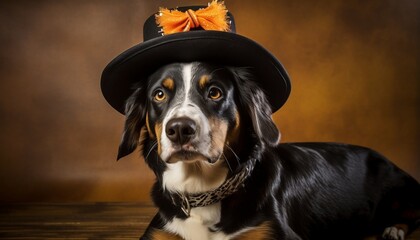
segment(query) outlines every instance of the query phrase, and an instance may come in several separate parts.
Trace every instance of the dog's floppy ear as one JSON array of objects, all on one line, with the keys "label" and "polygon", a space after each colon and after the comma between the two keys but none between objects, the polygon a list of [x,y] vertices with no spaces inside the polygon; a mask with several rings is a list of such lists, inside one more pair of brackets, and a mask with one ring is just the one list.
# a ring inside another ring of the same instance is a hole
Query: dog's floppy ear
[{"label": "dog's floppy ear", "polygon": [[146,105],[146,98],[144,92],[144,88],[138,87],[131,96],[127,99],[125,109],[125,114],[126,118],[124,130],[121,142],[119,148],[117,160],[132,153],[137,147],[139,142],[141,128],[145,125]]},{"label": "dog's floppy ear", "polygon": [[259,139],[271,146],[275,146],[279,143],[280,137],[280,133],[273,120],[271,116],[272,112],[270,105],[267,100],[265,93],[263,91],[254,81],[250,80],[252,76],[249,72],[244,69],[239,68],[231,69],[236,80],[237,87],[239,92],[238,96],[242,106],[247,110],[252,122],[254,130]]}]

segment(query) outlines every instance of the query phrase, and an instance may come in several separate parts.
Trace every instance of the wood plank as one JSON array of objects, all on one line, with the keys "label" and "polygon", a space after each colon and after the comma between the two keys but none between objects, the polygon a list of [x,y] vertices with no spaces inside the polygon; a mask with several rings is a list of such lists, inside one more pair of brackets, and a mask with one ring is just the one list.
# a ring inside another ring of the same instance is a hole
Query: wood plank
[{"label": "wood plank", "polygon": [[0,238],[3,239],[107,239],[138,239],[145,229],[157,210],[151,204],[137,203],[47,203],[32,203],[30,204],[2,204],[0,207]]}]

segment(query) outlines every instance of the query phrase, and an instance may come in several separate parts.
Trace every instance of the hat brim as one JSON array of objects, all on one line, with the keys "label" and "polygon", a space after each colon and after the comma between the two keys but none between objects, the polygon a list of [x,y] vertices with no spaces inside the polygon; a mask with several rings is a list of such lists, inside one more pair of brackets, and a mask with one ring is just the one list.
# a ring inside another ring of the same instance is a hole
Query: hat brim
[{"label": "hat brim", "polygon": [[142,82],[146,83],[149,76],[159,68],[167,64],[178,62],[191,62],[198,61],[215,63],[235,67],[248,67],[256,75],[254,79],[266,94],[271,107],[274,112],[280,108],[286,101],[290,93],[291,88],[288,74],[282,65],[273,55],[260,45],[254,41],[238,34],[229,32],[211,31],[198,30],[194,31],[173,34],[149,40],[139,44],[127,50],[118,56],[107,65],[102,74],[101,81],[101,86],[102,92],[105,98],[111,106],[124,115],[125,102],[134,90],[133,87],[134,83]]}]

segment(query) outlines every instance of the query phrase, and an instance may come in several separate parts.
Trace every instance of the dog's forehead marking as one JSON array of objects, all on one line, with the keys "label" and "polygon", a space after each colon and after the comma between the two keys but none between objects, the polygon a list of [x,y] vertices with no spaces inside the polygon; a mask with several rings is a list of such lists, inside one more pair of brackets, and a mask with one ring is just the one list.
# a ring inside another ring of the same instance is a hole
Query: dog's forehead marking
[{"label": "dog's forehead marking", "polygon": [[183,66],[182,72],[184,88],[185,97],[184,95],[183,105],[186,105],[189,100],[190,91],[191,87],[192,84],[191,84],[193,76],[192,72],[193,68],[193,64],[191,63]]},{"label": "dog's forehead marking", "polygon": [[194,72],[196,68],[197,63],[191,63],[182,65],[182,87],[177,91],[177,95],[175,103],[173,108],[169,115],[171,117],[176,116],[178,117],[183,116],[187,116],[193,119],[199,118],[197,116],[202,114],[200,107],[198,107],[196,103],[193,102],[192,98],[194,90],[194,86],[193,85],[195,76]]}]

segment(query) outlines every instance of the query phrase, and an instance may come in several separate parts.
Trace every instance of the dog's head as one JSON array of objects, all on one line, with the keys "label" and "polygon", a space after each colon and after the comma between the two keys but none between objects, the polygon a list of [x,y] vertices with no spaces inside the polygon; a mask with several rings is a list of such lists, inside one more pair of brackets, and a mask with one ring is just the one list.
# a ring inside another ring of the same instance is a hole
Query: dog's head
[{"label": "dog's head", "polygon": [[147,162],[151,165],[147,158],[156,153],[160,166],[163,166],[181,161],[187,163],[202,161],[212,164],[226,160],[226,156],[236,155],[234,149],[247,143],[254,144],[258,143],[272,145],[277,145],[280,135],[271,117],[271,109],[263,92],[254,81],[250,80],[251,76],[244,69],[217,66],[198,62],[186,64],[174,63],[163,67],[150,76],[148,83],[137,87],[126,103],[126,120],[125,129],[117,158],[123,157],[134,151],[138,145],[143,146],[143,152]]}]

